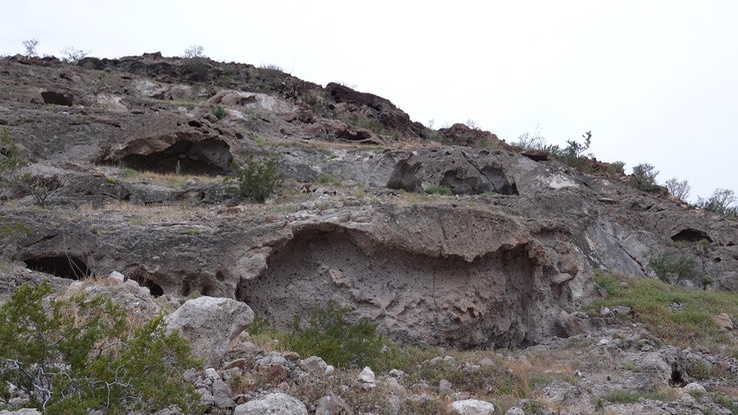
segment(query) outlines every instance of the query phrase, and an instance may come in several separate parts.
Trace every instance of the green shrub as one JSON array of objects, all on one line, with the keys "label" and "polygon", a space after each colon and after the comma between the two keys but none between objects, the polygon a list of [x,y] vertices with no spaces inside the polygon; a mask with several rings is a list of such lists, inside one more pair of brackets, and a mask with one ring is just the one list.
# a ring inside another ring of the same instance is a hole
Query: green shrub
[{"label": "green shrub", "polygon": [[431,185],[433,186],[429,186],[426,190],[426,193],[431,194],[435,194],[447,196],[452,194],[452,190],[449,187],[440,185]]},{"label": "green shrub", "polygon": [[192,386],[183,381],[182,373],[189,368],[199,367],[199,363],[191,359],[189,343],[175,334],[166,334],[161,315],[131,333],[124,308],[101,296],[93,298],[74,297],[69,300],[58,300],[51,297],[51,284],[46,283],[33,287],[26,285],[20,287],[0,309],[0,392],[7,396],[9,383],[28,394],[33,405],[47,413],[64,414],[87,414],[89,409],[97,409],[112,414],[121,414],[131,409],[152,413],[172,405],[189,414],[202,413],[198,395]]},{"label": "green shrub", "polygon": [[658,190],[659,187],[656,183],[655,177],[660,173],[654,170],[654,166],[646,163],[633,167],[633,171],[630,180],[630,184],[639,190],[649,192]]},{"label": "green shrub", "polygon": [[652,256],[649,260],[649,265],[654,271],[657,277],[664,282],[678,284],[683,280],[693,276],[695,272],[696,261],[687,255],[678,255],[666,252],[662,252]]},{"label": "green shrub", "polygon": [[366,318],[361,318],[357,323],[351,323],[346,320],[346,314],[351,310],[347,307],[341,307],[331,300],[324,309],[316,309],[312,311],[306,327],[303,325],[301,317],[296,315],[293,334],[289,338],[289,348],[303,356],[315,355],[321,357],[328,363],[337,367],[348,367],[352,365],[376,367],[381,349],[385,342],[381,335],[376,334],[376,324],[371,322]]},{"label": "green shrub", "polygon": [[253,154],[249,154],[242,165],[237,165],[235,175],[228,177],[224,180],[225,190],[238,198],[247,198],[259,203],[264,202],[274,191],[283,182],[284,178],[282,174],[277,173],[276,168],[279,161],[276,157],[271,156],[261,160],[255,160]]},{"label": "green shrub", "polygon": [[617,161],[615,162],[609,163],[607,166],[607,172],[608,176],[613,177],[619,177],[624,175],[625,173],[624,169],[625,165],[625,163],[621,161]]},{"label": "green shrub", "polygon": [[218,105],[216,106],[211,106],[211,110],[213,114],[219,120],[223,119],[227,114],[226,109],[222,106]]}]

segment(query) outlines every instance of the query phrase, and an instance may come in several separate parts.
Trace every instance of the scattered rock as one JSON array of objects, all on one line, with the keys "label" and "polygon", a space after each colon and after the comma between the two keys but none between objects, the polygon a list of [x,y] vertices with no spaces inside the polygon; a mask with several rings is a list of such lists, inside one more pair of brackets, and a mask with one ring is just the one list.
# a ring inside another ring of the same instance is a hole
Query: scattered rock
[{"label": "scattered rock", "polygon": [[683,391],[690,394],[704,394],[707,392],[705,388],[700,384],[696,382],[692,382],[683,387]]},{"label": "scattered rock", "polygon": [[352,415],[355,413],[351,407],[339,397],[331,393],[319,399],[316,406],[315,415]]},{"label": "scattered rock", "polygon": [[293,415],[307,415],[308,413],[304,404],[295,398],[283,393],[272,393],[237,406],[232,415],[262,415],[266,414]]}]

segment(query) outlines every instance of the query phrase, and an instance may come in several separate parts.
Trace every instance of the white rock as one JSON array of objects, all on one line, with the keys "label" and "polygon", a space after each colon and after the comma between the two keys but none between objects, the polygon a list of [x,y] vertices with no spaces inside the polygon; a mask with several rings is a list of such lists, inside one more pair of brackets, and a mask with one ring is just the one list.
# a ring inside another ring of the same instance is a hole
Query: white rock
[{"label": "white rock", "polygon": [[327,366],[326,366],[324,374],[326,376],[330,376],[334,374],[335,370],[334,366],[330,365],[329,365]]},{"label": "white rock", "polygon": [[455,410],[461,415],[490,415],[494,414],[495,409],[493,404],[485,401],[478,400],[472,399],[462,400],[451,403],[451,407]]},{"label": "white rock", "polygon": [[41,413],[37,410],[33,408],[24,408],[16,411],[10,411],[4,410],[0,411],[0,415],[41,415]]},{"label": "white rock", "polygon": [[253,322],[254,314],[250,307],[244,303],[232,299],[203,296],[187,301],[166,319],[169,333],[177,329],[180,335],[190,341],[194,357],[204,357],[206,364],[216,365],[223,357],[228,349],[230,341],[234,339]]},{"label": "white rock", "polygon": [[683,391],[688,393],[691,394],[703,394],[707,392],[705,388],[700,384],[696,382],[692,382],[683,387]]},{"label": "white rock", "polygon": [[216,369],[212,368],[206,368],[204,372],[205,377],[213,380],[215,379],[219,379],[220,377],[217,372]]},{"label": "white rock", "polygon": [[116,280],[122,283],[125,282],[126,278],[123,274],[117,271],[112,271],[108,276],[108,278],[112,280]]},{"label": "white rock", "polygon": [[525,415],[525,413],[523,409],[518,407],[512,407],[505,412],[505,415]]},{"label": "white rock", "polygon": [[359,376],[359,380],[360,380],[365,383],[368,383],[373,384],[375,381],[375,375],[373,371],[367,366],[360,372]]},{"label": "white rock", "polygon": [[308,413],[304,404],[295,398],[283,393],[274,393],[250,401],[235,408],[233,415],[263,415],[267,414],[292,415],[307,415]]}]

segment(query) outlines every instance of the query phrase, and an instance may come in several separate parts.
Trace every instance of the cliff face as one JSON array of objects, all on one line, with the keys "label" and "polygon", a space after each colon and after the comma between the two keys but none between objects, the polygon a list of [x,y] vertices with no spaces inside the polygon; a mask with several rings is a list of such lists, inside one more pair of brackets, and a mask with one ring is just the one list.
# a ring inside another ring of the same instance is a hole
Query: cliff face
[{"label": "cliff face", "polygon": [[[406,342],[446,344],[465,347],[528,345],[581,332],[587,324],[575,314],[579,305],[599,295],[593,283],[593,269],[639,276],[651,275],[649,260],[664,251],[694,259],[696,267],[685,283],[697,285],[708,275],[711,289],[738,289],[738,222],[688,209],[663,195],[644,194],[626,185],[623,177],[583,174],[555,161],[535,161],[488,133],[456,127],[433,134],[385,99],[332,83],[324,88],[271,69],[149,54],[116,60],[84,59],[75,67],[50,60],[7,59],[0,61],[0,122],[28,162],[27,171],[47,184],[46,208],[33,207],[33,198],[11,188],[3,189],[0,216],[0,250],[4,262],[22,262],[29,268],[70,279],[119,271],[159,294],[189,295],[193,292],[242,300],[274,324],[288,328],[295,317],[330,300],[353,307],[352,317],[370,317],[389,336]],[[286,185],[266,204],[238,203],[224,192],[220,177],[232,172],[232,163],[249,154],[278,156]],[[438,185],[450,189],[452,196],[429,195]]]}]

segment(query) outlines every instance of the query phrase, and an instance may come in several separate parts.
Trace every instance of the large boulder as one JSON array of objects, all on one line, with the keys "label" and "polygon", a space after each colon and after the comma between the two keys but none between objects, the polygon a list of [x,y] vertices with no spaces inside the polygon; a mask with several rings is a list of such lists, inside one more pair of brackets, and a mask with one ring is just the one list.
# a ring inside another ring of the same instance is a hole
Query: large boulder
[{"label": "large boulder", "polygon": [[304,404],[295,398],[283,393],[272,393],[261,398],[252,400],[244,404],[237,406],[233,415],[256,415],[269,414],[292,415],[307,415],[308,413]]},{"label": "large boulder", "polygon": [[217,364],[227,352],[229,343],[253,322],[254,314],[250,307],[244,303],[226,298],[219,298],[204,296],[186,302],[166,319],[169,331],[178,330],[179,334],[190,342],[194,356],[205,358],[206,364]]}]

